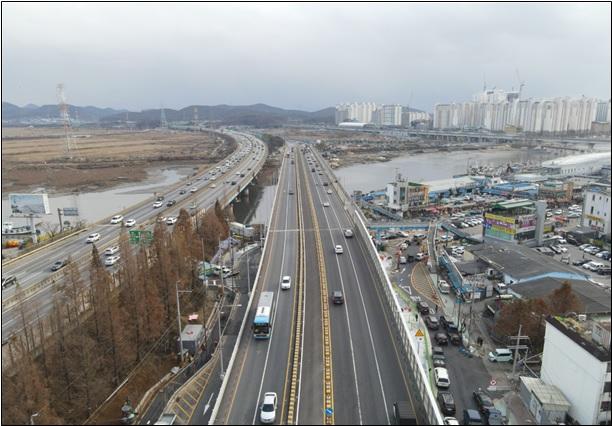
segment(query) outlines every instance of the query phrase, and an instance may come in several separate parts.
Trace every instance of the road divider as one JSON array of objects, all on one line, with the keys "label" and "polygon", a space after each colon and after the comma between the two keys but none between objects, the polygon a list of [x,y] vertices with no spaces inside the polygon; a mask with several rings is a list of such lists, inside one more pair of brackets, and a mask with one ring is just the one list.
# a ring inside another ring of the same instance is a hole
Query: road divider
[{"label": "road divider", "polygon": [[329,306],[329,298],[327,282],[327,275],[323,250],[319,226],[310,185],[306,184],[308,199],[312,215],[314,227],[315,244],[319,266],[320,284],[321,302],[323,353],[323,394],[324,398],[323,405],[323,424],[332,426],[335,422],[334,411],[334,399],[333,380],[331,330]]}]

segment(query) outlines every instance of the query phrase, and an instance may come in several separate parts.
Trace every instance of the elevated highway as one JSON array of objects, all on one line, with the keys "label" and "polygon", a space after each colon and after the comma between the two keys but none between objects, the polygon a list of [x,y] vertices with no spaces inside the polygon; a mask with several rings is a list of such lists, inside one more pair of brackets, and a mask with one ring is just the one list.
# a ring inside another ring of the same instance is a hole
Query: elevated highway
[{"label": "elevated highway", "polygon": [[[56,285],[62,281],[63,271],[53,272],[49,268],[54,261],[69,258],[83,269],[90,263],[91,245],[85,243],[86,235],[93,233],[100,233],[100,240],[95,243],[101,253],[108,247],[116,245],[121,229],[121,225],[110,225],[108,220],[103,220],[89,227],[88,231],[65,239],[2,266],[2,276],[15,275],[19,283],[20,297],[16,294],[17,288],[13,287],[2,291],[2,331],[3,341],[21,329],[22,320],[18,318],[18,307],[20,298],[25,307],[26,315],[32,317],[35,313],[44,316],[50,309]],[[187,178],[193,185],[185,187],[184,181],[162,194],[165,198],[162,208],[153,209],[152,205],[155,200],[151,198],[120,213],[127,219],[132,218],[136,220],[136,228],[150,228],[158,216],[177,216],[180,209],[185,208],[195,212],[200,212],[212,207],[217,200],[224,206],[230,203],[242,190],[248,186],[262,167],[267,156],[267,149],[264,143],[251,135],[237,132],[226,132],[237,140],[239,149],[231,156],[237,160],[222,174],[212,174],[216,166],[226,165],[228,159],[223,160],[203,173]],[[165,204],[169,200],[176,200],[176,205],[169,207]],[[195,192],[191,193],[191,188],[197,188]],[[242,171],[244,176],[236,175]]]}]

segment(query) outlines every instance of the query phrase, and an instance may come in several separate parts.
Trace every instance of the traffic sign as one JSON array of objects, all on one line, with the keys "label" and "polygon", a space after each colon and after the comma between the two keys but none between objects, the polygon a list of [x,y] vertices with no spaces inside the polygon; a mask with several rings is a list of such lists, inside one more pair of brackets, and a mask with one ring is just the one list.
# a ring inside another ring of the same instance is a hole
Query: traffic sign
[{"label": "traffic sign", "polygon": [[150,243],[153,239],[153,233],[149,230],[144,230],[134,229],[129,231],[130,243],[135,244],[145,243],[146,244]]},{"label": "traffic sign", "polygon": [[64,216],[79,216],[78,209],[79,208],[73,208],[71,207],[69,208],[66,207],[62,209],[62,212]]},{"label": "traffic sign", "polygon": [[424,337],[424,334],[422,330],[420,329],[418,329],[415,334],[416,337]]},{"label": "traffic sign", "polygon": [[497,385],[496,384],[496,380],[494,379],[493,379],[490,381],[490,385],[493,386]]}]

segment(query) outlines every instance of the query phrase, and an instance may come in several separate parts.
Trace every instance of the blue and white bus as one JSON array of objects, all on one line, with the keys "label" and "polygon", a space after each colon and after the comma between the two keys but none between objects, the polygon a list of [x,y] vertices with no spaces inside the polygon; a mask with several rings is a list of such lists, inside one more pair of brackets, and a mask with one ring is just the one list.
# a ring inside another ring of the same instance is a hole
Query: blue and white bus
[{"label": "blue and white bus", "polygon": [[273,318],[274,296],[274,292],[262,292],[258,304],[253,324],[253,331],[255,339],[266,339],[270,338],[272,326]]}]

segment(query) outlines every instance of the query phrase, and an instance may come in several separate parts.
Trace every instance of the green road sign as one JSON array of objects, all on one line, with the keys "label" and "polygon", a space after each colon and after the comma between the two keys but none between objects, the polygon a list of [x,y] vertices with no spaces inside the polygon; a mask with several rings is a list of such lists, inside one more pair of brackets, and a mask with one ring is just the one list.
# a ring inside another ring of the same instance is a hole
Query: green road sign
[{"label": "green road sign", "polygon": [[134,230],[130,230],[129,233],[130,239],[130,243],[135,244],[142,244],[142,243],[146,244],[150,243],[153,239],[153,235],[152,231],[148,230],[142,230],[136,229]]}]

